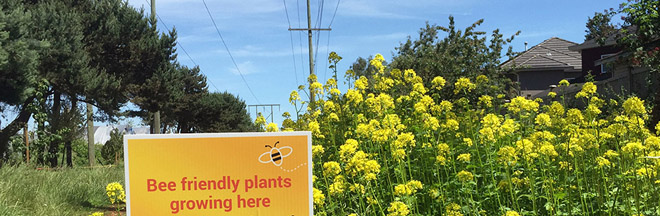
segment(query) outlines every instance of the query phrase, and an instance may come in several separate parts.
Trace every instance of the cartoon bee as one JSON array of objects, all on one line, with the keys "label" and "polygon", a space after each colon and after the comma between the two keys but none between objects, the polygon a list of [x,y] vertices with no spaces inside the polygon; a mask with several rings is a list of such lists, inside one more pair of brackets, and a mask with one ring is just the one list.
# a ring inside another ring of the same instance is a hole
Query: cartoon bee
[{"label": "cartoon bee", "polygon": [[265,145],[265,147],[267,147],[271,148],[270,151],[265,152],[259,156],[258,160],[262,163],[268,163],[272,162],[275,166],[280,166],[282,163],[284,158],[288,156],[292,153],[293,149],[289,146],[285,146],[280,148],[277,148],[277,144],[280,142],[278,140],[272,147],[269,145]]}]

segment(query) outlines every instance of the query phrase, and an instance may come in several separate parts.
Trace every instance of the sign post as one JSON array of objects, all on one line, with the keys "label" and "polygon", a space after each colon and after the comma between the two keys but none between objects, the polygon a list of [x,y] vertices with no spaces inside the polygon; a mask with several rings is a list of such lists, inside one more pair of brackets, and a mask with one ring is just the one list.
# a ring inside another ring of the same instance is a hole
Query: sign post
[{"label": "sign post", "polygon": [[130,135],[124,135],[125,172],[127,215],[294,215],[298,216],[313,215],[312,186],[311,132],[280,132],[278,133],[247,133]]}]

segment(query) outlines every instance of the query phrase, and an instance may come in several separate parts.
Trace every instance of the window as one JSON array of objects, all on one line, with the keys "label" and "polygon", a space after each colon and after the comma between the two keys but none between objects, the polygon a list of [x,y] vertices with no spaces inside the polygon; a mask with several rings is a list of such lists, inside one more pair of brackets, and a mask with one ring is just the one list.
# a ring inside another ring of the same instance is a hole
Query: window
[{"label": "window", "polygon": [[616,54],[604,54],[602,55],[601,56],[601,65],[600,63],[601,69],[601,74],[609,73],[607,72],[614,68],[612,68],[611,61],[604,61],[602,60],[612,56]]}]

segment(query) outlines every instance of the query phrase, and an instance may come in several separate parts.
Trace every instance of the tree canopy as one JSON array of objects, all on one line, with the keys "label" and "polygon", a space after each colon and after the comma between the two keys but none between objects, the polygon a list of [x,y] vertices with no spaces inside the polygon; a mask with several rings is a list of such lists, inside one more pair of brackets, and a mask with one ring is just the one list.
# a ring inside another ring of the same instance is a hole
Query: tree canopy
[{"label": "tree canopy", "polygon": [[244,101],[228,93],[209,93],[206,84],[206,78],[197,67],[189,68],[178,63],[176,51],[177,31],[173,29],[166,33],[158,33],[155,20],[147,18],[143,9],[135,9],[122,0],[64,0],[60,1],[30,0],[13,1],[9,0],[0,0],[0,96],[0,112],[17,112],[16,118],[0,130],[0,157],[5,158],[10,137],[14,135],[34,116],[40,140],[35,145],[44,151],[38,162],[58,166],[57,153],[66,148],[67,161],[70,165],[71,143],[78,136],[83,127],[80,102],[93,104],[97,109],[95,120],[114,121],[127,114],[119,111],[129,102],[140,108],[129,113],[147,120],[151,118],[150,112],[163,111],[162,126],[170,126],[177,132],[205,132],[253,130],[251,122],[246,114]]}]

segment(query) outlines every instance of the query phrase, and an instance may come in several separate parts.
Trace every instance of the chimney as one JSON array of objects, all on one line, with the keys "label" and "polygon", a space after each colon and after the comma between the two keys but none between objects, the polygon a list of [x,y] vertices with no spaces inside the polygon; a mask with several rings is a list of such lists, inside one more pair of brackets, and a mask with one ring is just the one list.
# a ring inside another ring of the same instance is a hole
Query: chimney
[{"label": "chimney", "polygon": [[524,43],[525,47],[525,51],[527,51],[528,46],[528,42],[526,40]]}]

